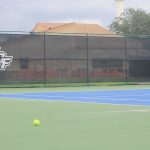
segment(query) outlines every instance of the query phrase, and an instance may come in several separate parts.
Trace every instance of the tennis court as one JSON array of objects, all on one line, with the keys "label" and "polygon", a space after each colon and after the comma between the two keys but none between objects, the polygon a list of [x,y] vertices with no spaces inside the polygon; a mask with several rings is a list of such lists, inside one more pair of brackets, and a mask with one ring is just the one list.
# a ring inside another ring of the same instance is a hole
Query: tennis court
[{"label": "tennis court", "polygon": [[[100,149],[105,150],[134,150],[149,149],[150,129],[150,97],[150,90],[149,86],[144,86],[113,86],[108,88],[100,87],[96,87],[52,88],[25,88],[1,89],[0,93],[0,133],[1,149],[8,150],[42,150],[40,149],[48,150],[52,149],[57,150],[84,150],[82,149],[91,150],[91,149],[98,150]],[[37,118],[40,120],[41,124],[37,127],[33,125],[33,120]]]}]

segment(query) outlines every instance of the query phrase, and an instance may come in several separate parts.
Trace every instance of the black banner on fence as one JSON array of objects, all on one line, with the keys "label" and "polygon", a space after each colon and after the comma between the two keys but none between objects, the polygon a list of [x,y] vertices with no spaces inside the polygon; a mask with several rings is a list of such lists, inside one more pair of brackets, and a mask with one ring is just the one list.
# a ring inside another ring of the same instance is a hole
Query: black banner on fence
[{"label": "black banner on fence", "polygon": [[10,67],[8,64],[4,70],[0,69],[0,87],[31,87],[54,86],[73,86],[88,85],[115,84],[122,84],[144,82],[150,82],[150,38],[140,37],[131,37],[115,35],[103,36],[105,35],[96,35],[84,34],[80,35],[68,34],[52,34],[44,33],[12,34],[4,33],[0,35],[0,48],[1,46],[0,55],[0,67],[8,63],[4,58],[4,55],[2,55],[2,51],[6,53],[6,56],[12,56],[14,60],[10,63]]}]

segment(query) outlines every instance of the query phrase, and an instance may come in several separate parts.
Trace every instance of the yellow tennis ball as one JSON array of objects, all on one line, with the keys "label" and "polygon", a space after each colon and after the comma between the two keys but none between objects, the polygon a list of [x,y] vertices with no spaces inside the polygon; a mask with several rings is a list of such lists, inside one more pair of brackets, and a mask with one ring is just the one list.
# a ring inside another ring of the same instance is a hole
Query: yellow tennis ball
[{"label": "yellow tennis ball", "polygon": [[40,124],[40,123],[39,119],[35,119],[33,122],[34,126],[39,126]]}]

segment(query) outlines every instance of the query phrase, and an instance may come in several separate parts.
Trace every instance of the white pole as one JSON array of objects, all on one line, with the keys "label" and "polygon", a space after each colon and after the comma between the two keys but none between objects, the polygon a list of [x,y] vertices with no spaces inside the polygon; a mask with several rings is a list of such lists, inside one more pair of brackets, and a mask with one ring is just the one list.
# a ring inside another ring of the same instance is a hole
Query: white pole
[{"label": "white pole", "polygon": [[117,16],[115,17],[121,17],[121,15],[124,11],[124,0],[114,0],[116,1],[116,5],[117,9],[116,7],[117,12]]}]

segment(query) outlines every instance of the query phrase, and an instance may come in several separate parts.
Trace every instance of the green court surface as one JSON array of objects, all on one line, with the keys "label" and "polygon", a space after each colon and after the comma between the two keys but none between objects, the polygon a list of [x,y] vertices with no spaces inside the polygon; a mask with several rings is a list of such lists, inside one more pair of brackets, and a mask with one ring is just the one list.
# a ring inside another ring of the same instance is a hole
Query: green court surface
[{"label": "green court surface", "polygon": [[84,86],[68,87],[52,87],[48,88],[48,87],[43,88],[45,87],[33,88],[20,88],[22,87],[16,88],[0,88],[0,93],[17,93],[22,92],[20,93],[25,92],[44,92],[55,91],[53,92],[58,91],[86,91],[90,90],[88,91],[95,90],[117,90],[132,89],[150,89],[150,84],[148,85],[114,85],[110,86],[112,85],[104,86],[105,85],[99,86]]},{"label": "green court surface", "polygon": [[[40,101],[12,99],[4,98],[0,98],[0,149],[3,150],[92,150],[90,149],[97,150],[148,150],[150,147],[149,141],[150,137],[150,106],[136,106],[106,105],[90,103],[67,102],[53,101]],[[63,91],[94,90],[101,90],[105,89],[110,90],[114,89],[145,88],[149,88],[149,86],[124,86],[120,87],[112,87],[108,88],[96,87],[68,88],[38,88],[30,89],[26,88],[12,89],[0,89],[0,93],[34,92],[53,91]],[[40,126],[33,126],[33,120],[37,118],[41,121]]]}]

